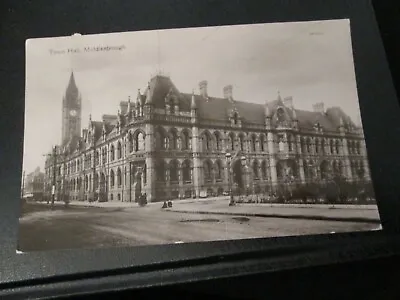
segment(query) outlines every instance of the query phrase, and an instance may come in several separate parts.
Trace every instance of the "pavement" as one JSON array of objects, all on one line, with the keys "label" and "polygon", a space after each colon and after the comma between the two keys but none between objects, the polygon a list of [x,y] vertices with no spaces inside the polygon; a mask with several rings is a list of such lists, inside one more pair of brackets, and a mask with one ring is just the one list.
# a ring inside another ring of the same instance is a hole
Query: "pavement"
[{"label": "pavement", "polygon": [[[318,204],[276,204],[254,203],[237,203],[236,206],[229,206],[229,197],[217,197],[213,198],[176,200],[172,207],[164,211],[173,212],[198,214],[243,216],[281,218],[342,221],[353,222],[380,223],[379,213],[376,205],[340,205]],[[93,202],[91,203],[78,201],[69,202],[71,206],[109,208],[120,208],[124,209],[133,208],[140,208],[138,204],[133,202]],[[162,201],[161,202],[150,203],[145,207],[158,209],[163,205]],[[56,203],[56,205],[63,205],[63,203]]]},{"label": "pavement", "polygon": [[[237,239],[259,238],[285,236],[376,230],[378,224],[332,220],[298,219],[294,218],[245,216],[245,212],[240,212],[236,215],[225,214],[218,210],[228,209],[234,212],[241,210],[254,210],[271,209],[265,205],[261,208],[255,205],[228,207],[228,200],[216,201],[204,200],[200,201],[175,202],[172,209],[166,210],[161,208],[162,203],[152,203],[144,207],[134,206],[130,202],[131,207],[120,208],[115,204],[109,204],[107,208],[97,208],[94,203],[90,208],[72,204],[68,209],[62,203],[56,204],[54,211],[45,206],[34,207],[28,205],[25,209],[25,213],[20,219],[18,250],[23,251],[36,251],[79,248],[88,248],[151,245]],[[208,212],[218,212],[210,215],[180,212],[179,210],[196,210],[200,207],[206,207]],[[282,210],[287,208],[276,208]]]},{"label": "pavement", "polygon": [[353,222],[372,223],[379,224],[380,220],[379,213],[376,205],[352,207],[347,205],[316,205],[260,204],[237,204],[234,206],[229,206],[227,201],[208,201],[210,202],[187,203],[179,203],[175,202],[173,208],[166,210],[175,212],[205,214],[220,214],[236,216],[266,217],[271,218],[283,218],[300,219],[321,220],[342,221]]}]

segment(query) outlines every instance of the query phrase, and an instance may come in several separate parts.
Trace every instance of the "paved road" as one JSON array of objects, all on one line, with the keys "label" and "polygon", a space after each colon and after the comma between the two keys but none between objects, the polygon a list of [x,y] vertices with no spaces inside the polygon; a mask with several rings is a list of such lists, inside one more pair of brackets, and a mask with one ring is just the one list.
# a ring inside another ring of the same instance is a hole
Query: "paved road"
[{"label": "paved road", "polygon": [[377,224],[356,223],[333,221],[299,220],[291,219],[248,217],[250,218],[219,215],[203,215],[164,211],[154,205],[146,207],[124,208],[85,208],[81,207],[59,208],[52,211],[44,207],[32,209],[28,208],[20,219],[20,237],[18,243],[18,249],[24,251],[47,250],[78,248],[87,248],[144,245],[217,240],[236,239],[311,234],[365,230],[375,229]]}]

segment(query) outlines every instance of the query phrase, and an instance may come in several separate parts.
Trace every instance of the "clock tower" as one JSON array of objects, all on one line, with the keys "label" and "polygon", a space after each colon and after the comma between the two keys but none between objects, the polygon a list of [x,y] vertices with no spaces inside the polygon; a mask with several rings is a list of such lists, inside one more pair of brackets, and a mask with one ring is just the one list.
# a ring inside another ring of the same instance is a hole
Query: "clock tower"
[{"label": "clock tower", "polygon": [[81,96],[76,85],[74,75],[72,71],[71,73],[69,81],[63,101],[62,106],[62,144],[68,142],[72,137],[76,136],[80,136],[81,128]]}]

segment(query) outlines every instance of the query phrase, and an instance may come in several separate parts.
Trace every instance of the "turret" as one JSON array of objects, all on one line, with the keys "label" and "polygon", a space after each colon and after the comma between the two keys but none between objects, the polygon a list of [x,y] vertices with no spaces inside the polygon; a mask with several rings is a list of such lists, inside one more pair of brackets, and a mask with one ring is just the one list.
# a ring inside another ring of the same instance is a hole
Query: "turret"
[{"label": "turret", "polygon": [[264,108],[265,116],[265,123],[266,129],[270,129],[271,125],[271,113],[267,102],[266,100]]},{"label": "turret", "polygon": [[195,97],[194,90],[192,91],[191,102],[191,114],[192,118],[198,117],[197,116],[197,106]]}]

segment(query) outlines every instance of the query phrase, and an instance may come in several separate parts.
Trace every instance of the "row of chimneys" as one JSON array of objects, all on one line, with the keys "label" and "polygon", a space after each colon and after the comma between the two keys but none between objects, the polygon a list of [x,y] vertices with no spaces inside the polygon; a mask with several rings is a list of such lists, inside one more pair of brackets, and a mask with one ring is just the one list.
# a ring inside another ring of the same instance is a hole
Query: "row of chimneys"
[{"label": "row of chimneys", "polygon": [[[232,85],[228,85],[223,88],[223,97],[227,99],[233,99],[233,87]],[[200,95],[206,98],[208,97],[207,88],[207,84],[208,84],[206,80],[202,80],[199,84]],[[313,108],[314,112],[323,113],[325,112],[324,104],[325,103],[321,102],[313,105]],[[293,108],[293,98],[291,97],[285,97],[283,100],[283,104],[287,107]]]},{"label": "row of chimneys", "polygon": [[[232,85],[228,85],[223,88],[223,97],[227,99],[233,99],[233,87]],[[199,85],[200,95],[206,98],[208,97],[207,86],[208,84],[206,80],[204,80],[199,83]]]}]

